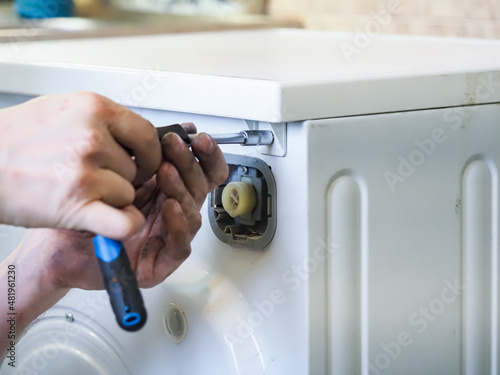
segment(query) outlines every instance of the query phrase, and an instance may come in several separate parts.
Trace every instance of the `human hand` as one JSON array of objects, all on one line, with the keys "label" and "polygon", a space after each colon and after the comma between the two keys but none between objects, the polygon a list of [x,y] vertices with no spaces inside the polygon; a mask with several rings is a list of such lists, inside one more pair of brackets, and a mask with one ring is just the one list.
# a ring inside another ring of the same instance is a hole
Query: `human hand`
[{"label": "human hand", "polygon": [[[116,239],[126,239],[143,227],[144,217],[133,204],[135,187],[150,179],[156,172],[161,162],[161,146],[154,127],[139,115],[99,95],[90,93],[75,93],[67,95],[52,95],[38,98],[17,106],[0,111],[0,222],[27,227],[50,227],[92,231]],[[133,160],[124,147],[133,152]]]},{"label": "human hand", "polygon": [[[228,168],[221,151],[209,136],[200,133],[192,142],[192,152],[176,134],[171,133],[164,137],[162,143],[164,160],[156,176],[137,189],[135,204],[146,218],[146,222],[142,230],[123,243],[140,286],[146,288],[155,286],[172,273],[191,253],[190,243],[201,224],[200,209],[208,193],[227,179]],[[93,234],[62,230],[33,230],[26,239],[34,260],[44,272],[44,280],[58,288],[100,289],[104,287],[91,241]]]}]

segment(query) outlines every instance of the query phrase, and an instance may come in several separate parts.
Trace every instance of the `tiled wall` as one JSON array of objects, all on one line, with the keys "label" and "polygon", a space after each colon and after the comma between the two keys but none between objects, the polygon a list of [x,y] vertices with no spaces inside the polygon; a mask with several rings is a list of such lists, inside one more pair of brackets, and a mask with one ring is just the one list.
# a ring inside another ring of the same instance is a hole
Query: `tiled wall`
[{"label": "tiled wall", "polygon": [[268,0],[269,14],[280,16],[290,16],[299,18],[307,28],[318,29],[355,31],[364,30],[371,27],[379,32],[467,37],[494,38],[500,39],[500,0]]}]

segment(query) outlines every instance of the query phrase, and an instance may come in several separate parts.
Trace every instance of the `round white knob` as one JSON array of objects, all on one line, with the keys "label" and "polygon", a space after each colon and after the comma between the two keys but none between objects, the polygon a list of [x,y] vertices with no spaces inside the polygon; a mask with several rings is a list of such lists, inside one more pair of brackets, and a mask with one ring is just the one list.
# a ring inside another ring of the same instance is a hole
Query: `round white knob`
[{"label": "round white knob", "polygon": [[257,203],[257,196],[253,184],[242,181],[235,181],[237,182],[232,182],[226,185],[222,193],[222,204],[224,208],[231,217],[235,217],[253,212]]}]

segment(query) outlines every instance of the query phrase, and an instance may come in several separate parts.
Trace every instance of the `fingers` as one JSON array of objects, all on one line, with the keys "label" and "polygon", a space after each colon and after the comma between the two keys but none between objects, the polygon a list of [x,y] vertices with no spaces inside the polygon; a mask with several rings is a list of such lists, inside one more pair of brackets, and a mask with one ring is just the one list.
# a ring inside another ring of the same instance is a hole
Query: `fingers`
[{"label": "fingers", "polygon": [[196,160],[194,154],[190,151],[188,147],[177,134],[169,133],[162,140],[162,146],[165,159],[175,166],[187,190],[197,204],[201,206],[202,203],[208,190],[208,185],[202,169]]},{"label": "fingers", "polygon": [[158,254],[165,249],[165,244],[161,236],[148,237],[142,248],[139,257],[135,274],[137,280],[140,288],[150,288],[156,285],[164,279],[159,277],[161,272],[158,271],[156,265]]},{"label": "fingers", "polygon": [[173,199],[167,199],[164,204],[162,209],[163,227],[164,225],[163,231],[169,233],[167,246],[170,250],[159,254],[158,262],[161,262],[167,258],[170,260],[174,260],[180,262],[184,261],[190,254],[190,244],[192,236],[188,220],[184,214],[183,209],[177,201]]},{"label": "fingers", "polygon": [[165,161],[160,168],[158,175],[158,181],[164,194],[169,197],[180,203],[184,215],[187,221],[191,235],[190,241],[201,227],[201,215],[199,211],[199,207],[185,186],[176,168],[171,164]]},{"label": "fingers", "polygon": [[158,172],[157,178],[159,184],[162,189],[163,193],[167,196],[172,198],[178,201],[184,207],[191,205],[196,207],[196,203],[193,197],[190,193],[176,168],[172,163],[168,162],[164,162],[161,166]]},{"label": "fingers", "polygon": [[[104,97],[95,94],[85,93],[79,93],[85,102],[83,104],[87,109],[92,111],[97,118],[101,118],[106,127],[119,144],[126,148],[131,150],[135,158],[135,163],[137,167],[137,173],[133,183],[138,186],[143,182],[151,178],[156,172],[161,162],[162,157],[161,152],[161,148],[155,128],[146,120],[139,115],[116,103]],[[119,158],[117,154],[112,154],[116,156],[116,160],[123,160],[123,158]]]},{"label": "fingers", "polygon": [[[227,178],[228,168],[222,153],[215,143],[208,135],[202,134],[194,138],[192,143],[193,153],[177,134],[171,133],[162,138],[162,147],[165,160],[159,168],[156,178],[158,185],[162,192],[158,199],[167,199],[163,202],[160,215],[156,212],[149,212],[147,220],[147,233],[144,232],[134,238],[142,238],[139,252],[132,256],[137,265],[136,274],[141,287],[151,287],[161,282],[175,270],[189,255],[191,251],[190,243],[201,226],[201,215],[199,211],[209,191],[222,183]],[[137,197],[136,202],[142,201]]]},{"label": "fingers", "polygon": [[197,133],[197,129],[195,125],[196,124],[194,124],[190,122],[185,122],[187,123],[182,123],[181,125],[188,134],[195,134]]},{"label": "fingers", "polygon": [[103,146],[99,148],[97,153],[91,156],[99,167],[114,171],[127,180],[131,182],[136,178],[138,170],[134,161],[124,148],[118,144],[114,138],[109,133],[104,133]]},{"label": "fingers", "polygon": [[79,224],[69,229],[84,230],[88,230],[116,240],[125,240],[140,230],[143,226],[145,221],[144,217],[137,208],[131,205],[125,207],[121,209],[114,208],[100,201],[96,200],[82,207],[75,215],[75,220]]},{"label": "fingers", "polygon": [[226,180],[229,172],[229,169],[222,152],[210,136],[201,132],[200,134],[193,139],[191,143],[193,152],[196,156],[203,171],[208,185],[208,192],[214,189]]},{"label": "fingers", "polygon": [[[133,203],[136,207],[142,211],[145,207],[152,204],[155,199],[155,195],[158,191],[156,179],[156,175],[154,177],[144,183],[139,187],[137,189],[135,193],[135,198]],[[147,214],[144,211],[143,214]]]},{"label": "fingers", "polygon": [[160,283],[172,273],[189,256],[191,251],[190,242],[192,238],[189,222],[184,213],[179,203],[174,199],[167,199],[163,205],[162,210],[161,233],[167,234],[153,236],[148,238],[143,246],[139,255],[138,264],[136,270],[136,275],[140,288],[150,288]]},{"label": "fingers", "polygon": [[[224,160],[222,153],[212,139],[208,136],[203,134],[195,137],[192,144],[193,152],[191,152],[187,146],[178,135],[171,133],[165,136],[162,140],[162,146],[165,159],[175,166],[184,185],[198,207],[202,205],[207,193],[212,189],[215,184],[225,172],[227,166]],[[194,151],[198,152],[196,155],[199,159],[199,163],[195,157]],[[219,168],[219,171],[212,170],[212,168]],[[163,183],[161,187],[167,187]],[[165,179],[162,180],[166,183]]]},{"label": "fingers", "polygon": [[94,186],[97,194],[103,202],[113,207],[120,208],[132,204],[135,198],[135,190],[131,183],[121,176],[111,170],[103,169],[98,169],[95,173],[95,182]]}]

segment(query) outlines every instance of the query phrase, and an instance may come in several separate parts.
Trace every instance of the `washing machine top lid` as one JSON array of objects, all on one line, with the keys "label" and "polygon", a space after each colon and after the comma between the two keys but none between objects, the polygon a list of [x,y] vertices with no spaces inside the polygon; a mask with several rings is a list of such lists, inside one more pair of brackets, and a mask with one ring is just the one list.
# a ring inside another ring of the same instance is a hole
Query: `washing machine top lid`
[{"label": "washing machine top lid", "polygon": [[453,106],[500,101],[500,42],[491,40],[456,39],[383,35],[360,32],[355,34],[286,29],[271,29],[177,34],[79,40],[0,44],[0,91],[32,95],[87,90],[97,92],[125,105],[271,122],[279,122]]}]

